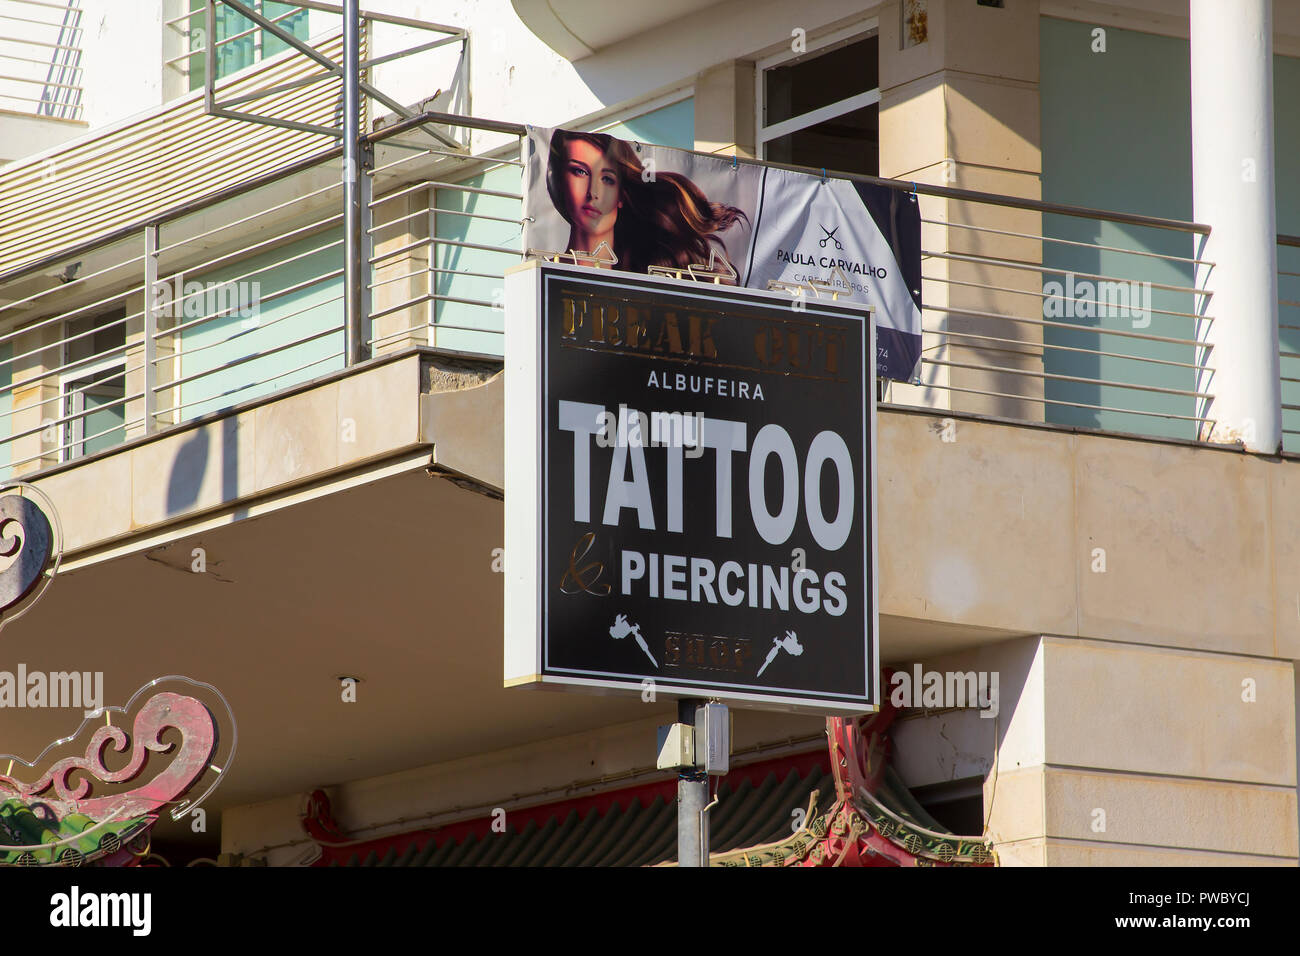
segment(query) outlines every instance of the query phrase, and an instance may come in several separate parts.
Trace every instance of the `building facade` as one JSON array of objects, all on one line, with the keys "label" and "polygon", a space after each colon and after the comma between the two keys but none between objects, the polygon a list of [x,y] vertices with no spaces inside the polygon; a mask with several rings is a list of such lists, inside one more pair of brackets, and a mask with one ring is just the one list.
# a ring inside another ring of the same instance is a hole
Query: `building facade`
[{"label": "building facade", "polygon": [[[105,703],[120,703],[159,675],[182,674],[221,689],[238,726],[238,754],[200,820],[158,823],[153,844],[164,857],[231,864],[658,863],[672,860],[671,776],[655,769],[655,728],[674,719],[675,702],[503,688],[503,272],[524,258],[520,142],[525,126],[564,127],[751,161],[891,180],[921,205],[924,353],[915,380],[886,385],[877,418],[880,650],[901,706],[848,728],[814,716],[736,709],[731,774],[720,783],[715,862],[998,862],[1004,865],[1295,865],[1300,857],[1296,767],[1300,645],[1300,444],[1300,113],[1300,7],[1282,0],[978,0],[596,3],[589,0],[373,0],[364,11],[362,342],[345,323],[342,111],[343,18],[330,4],[217,0],[0,0],[0,467],[49,496],[62,521],[62,562],[48,595],[0,633],[0,670],[103,672]],[[35,754],[81,722],[74,709],[0,710],[0,753]],[[975,676],[997,691],[982,705],[902,693],[929,674]],[[852,752],[872,797],[848,813],[842,755]]]}]

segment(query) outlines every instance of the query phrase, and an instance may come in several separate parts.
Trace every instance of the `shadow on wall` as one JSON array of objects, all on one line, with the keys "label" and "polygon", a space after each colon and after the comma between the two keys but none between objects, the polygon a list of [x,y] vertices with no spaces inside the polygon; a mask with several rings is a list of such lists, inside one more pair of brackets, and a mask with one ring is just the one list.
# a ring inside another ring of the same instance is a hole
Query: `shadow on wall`
[{"label": "shadow on wall", "polygon": [[[196,428],[182,444],[173,461],[168,479],[166,504],[168,516],[179,516],[195,508],[211,467],[221,467],[221,497],[223,502],[231,502],[240,495],[239,475],[238,421],[235,414],[207,426]],[[213,431],[220,431],[220,453],[215,462],[211,447]],[[232,515],[236,520],[246,516],[248,509],[240,507]]]}]

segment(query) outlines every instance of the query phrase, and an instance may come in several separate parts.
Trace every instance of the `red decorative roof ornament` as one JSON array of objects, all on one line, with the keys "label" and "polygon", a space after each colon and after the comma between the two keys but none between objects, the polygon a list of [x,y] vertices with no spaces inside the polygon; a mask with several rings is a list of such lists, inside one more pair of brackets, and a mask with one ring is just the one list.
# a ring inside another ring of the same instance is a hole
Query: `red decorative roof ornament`
[{"label": "red decorative roof ornament", "polygon": [[[0,865],[135,865],[148,853],[148,833],[164,808],[170,806],[173,820],[194,812],[221,781],[231,765],[237,745],[237,729],[225,698],[210,685],[182,677],[159,678],[137,691],[125,706],[101,709],[89,714],[75,733],[50,745],[33,762],[6,755],[0,761],[9,765],[0,776]],[[217,764],[218,722],[205,703],[191,695],[156,688],[167,682],[179,682],[185,689],[206,688],[224,708],[231,740]],[[83,752],[56,760],[30,784],[11,776],[14,762],[37,770],[54,751],[73,745],[93,726]],[[129,755],[121,769],[110,770],[104,758],[110,750]],[[185,799],[209,771],[214,775],[209,786],[195,799]],[[110,721],[114,711],[129,719],[130,734]],[[163,735],[172,730],[180,732],[180,744],[164,742]],[[150,767],[157,772],[146,779],[140,779]],[[172,756],[160,766],[158,755]]]},{"label": "red decorative roof ornament", "polygon": [[[824,813],[816,814],[817,794],[813,793],[806,827],[791,837],[772,844],[710,855],[712,866],[992,866],[997,862],[988,837],[964,837],[940,831],[888,769],[891,744],[889,733],[899,710],[886,699],[877,712],[860,717],[827,717],[827,736],[836,791],[834,804]],[[888,684],[890,671],[886,669],[882,679]]]}]

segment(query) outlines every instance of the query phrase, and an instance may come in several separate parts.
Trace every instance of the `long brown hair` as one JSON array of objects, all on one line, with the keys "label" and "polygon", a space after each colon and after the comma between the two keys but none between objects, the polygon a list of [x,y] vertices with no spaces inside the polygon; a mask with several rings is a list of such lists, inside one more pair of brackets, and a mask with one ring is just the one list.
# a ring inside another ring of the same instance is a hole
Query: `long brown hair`
[{"label": "long brown hair", "polygon": [[606,133],[586,133],[556,129],[551,137],[546,187],[556,208],[572,227],[573,220],[562,178],[568,161],[566,148],[568,141],[578,139],[593,145],[614,162],[619,174],[619,197],[622,203],[613,231],[617,269],[643,273],[652,265],[685,267],[690,264],[707,264],[712,252],[725,261],[725,246],[717,234],[749,217],[736,207],[710,201],[686,175],[658,171],[646,176],[644,167],[631,145]]}]

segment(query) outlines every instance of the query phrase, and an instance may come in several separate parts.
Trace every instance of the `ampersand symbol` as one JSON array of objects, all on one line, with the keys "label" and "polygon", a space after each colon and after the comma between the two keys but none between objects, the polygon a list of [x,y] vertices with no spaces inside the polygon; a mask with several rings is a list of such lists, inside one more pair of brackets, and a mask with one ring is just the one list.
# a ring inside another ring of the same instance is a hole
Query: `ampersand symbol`
[{"label": "ampersand symbol", "polygon": [[595,560],[581,567],[576,566],[586,557],[594,545],[595,532],[588,532],[579,538],[570,555],[568,568],[562,578],[560,585],[561,592],[567,594],[575,594],[583,592],[599,596],[607,596],[612,588],[609,583],[597,584],[604,570],[603,563]]}]

